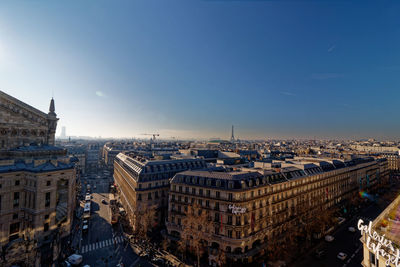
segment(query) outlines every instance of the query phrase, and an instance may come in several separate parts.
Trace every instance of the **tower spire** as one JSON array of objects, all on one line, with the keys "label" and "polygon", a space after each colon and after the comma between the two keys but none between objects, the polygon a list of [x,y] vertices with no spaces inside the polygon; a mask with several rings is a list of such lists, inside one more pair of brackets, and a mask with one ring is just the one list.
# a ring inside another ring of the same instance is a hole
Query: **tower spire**
[{"label": "tower spire", "polygon": [[234,134],[234,126],[232,125],[231,139],[231,142],[234,142],[235,141]]},{"label": "tower spire", "polygon": [[56,116],[55,109],[54,99],[52,97],[50,104],[49,111],[49,115],[53,115]]}]

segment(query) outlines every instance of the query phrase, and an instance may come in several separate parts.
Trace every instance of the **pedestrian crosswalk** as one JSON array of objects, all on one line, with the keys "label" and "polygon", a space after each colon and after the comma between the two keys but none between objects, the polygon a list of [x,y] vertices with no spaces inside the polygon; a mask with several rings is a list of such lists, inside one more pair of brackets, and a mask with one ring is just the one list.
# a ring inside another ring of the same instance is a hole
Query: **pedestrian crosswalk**
[{"label": "pedestrian crosswalk", "polygon": [[97,242],[82,246],[81,251],[80,251],[82,254],[85,253],[99,249],[105,247],[120,243],[124,240],[122,236],[116,236],[116,237],[101,241]]}]

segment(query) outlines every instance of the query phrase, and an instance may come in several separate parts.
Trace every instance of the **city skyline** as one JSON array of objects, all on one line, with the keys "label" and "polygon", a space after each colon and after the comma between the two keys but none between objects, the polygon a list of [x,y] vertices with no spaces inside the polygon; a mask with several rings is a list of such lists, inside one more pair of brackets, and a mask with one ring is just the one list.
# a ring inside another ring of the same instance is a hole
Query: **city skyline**
[{"label": "city skyline", "polygon": [[55,3],[48,1],[16,3],[12,1],[3,3],[0,8],[0,90],[47,113],[49,100],[54,95],[57,115],[60,119],[56,136],[60,135],[62,125],[68,129],[68,135],[104,137],[143,137],[141,133],[160,133],[160,138],[219,138],[229,140],[231,124],[235,125],[235,137],[240,139],[291,138],[362,138],[397,139],[400,126],[395,124],[398,113],[396,102],[400,94],[397,88],[400,84],[399,43],[397,12],[400,4],[390,0],[384,5],[374,2],[353,3],[330,1],[302,1],[298,3],[287,1],[205,1],[197,2],[177,1],[166,3],[155,2],[81,3]]}]

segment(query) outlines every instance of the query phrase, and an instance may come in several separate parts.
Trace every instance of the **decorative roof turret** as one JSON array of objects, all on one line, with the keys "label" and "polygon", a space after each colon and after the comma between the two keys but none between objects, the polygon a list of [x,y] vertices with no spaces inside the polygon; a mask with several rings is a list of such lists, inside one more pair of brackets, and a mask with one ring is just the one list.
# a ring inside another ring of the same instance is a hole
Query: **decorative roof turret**
[{"label": "decorative roof turret", "polygon": [[56,116],[55,109],[54,99],[52,98],[50,103],[49,112],[48,114],[54,116]]}]

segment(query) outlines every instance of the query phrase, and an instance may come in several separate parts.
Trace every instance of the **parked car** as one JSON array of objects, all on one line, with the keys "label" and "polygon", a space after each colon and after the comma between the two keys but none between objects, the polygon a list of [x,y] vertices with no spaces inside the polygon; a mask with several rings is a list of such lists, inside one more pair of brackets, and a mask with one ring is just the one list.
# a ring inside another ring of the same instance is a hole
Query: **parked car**
[{"label": "parked car", "polygon": [[337,255],[337,258],[344,261],[347,257],[347,254],[342,252],[338,252],[340,253]]},{"label": "parked car", "polygon": [[107,203],[105,199],[103,199],[100,201],[104,204],[108,204]]},{"label": "parked car", "polygon": [[328,236],[325,236],[325,241],[330,242],[332,242],[334,239],[334,237],[330,235],[326,235]]},{"label": "parked car", "polygon": [[82,263],[83,259],[82,255],[77,254],[73,254],[67,258],[68,262],[72,265],[78,265]]},{"label": "parked car", "polygon": [[348,231],[353,233],[357,231],[356,230],[354,227],[348,227]]},{"label": "parked car", "polygon": [[326,254],[324,250],[318,250],[318,248],[315,252],[314,256],[318,259],[320,259],[324,258]]}]

